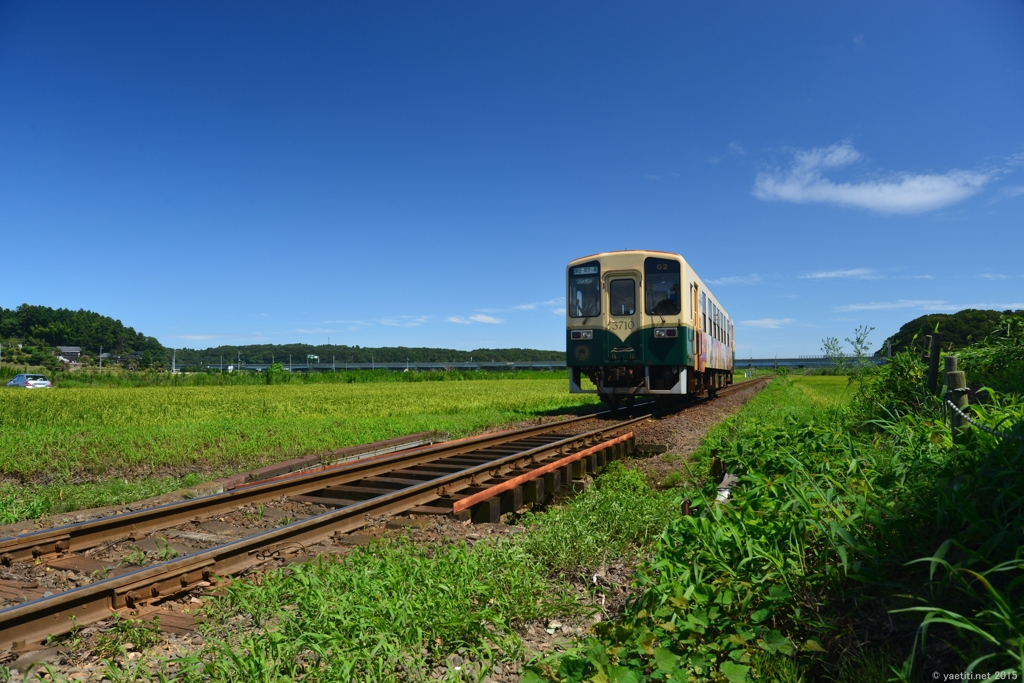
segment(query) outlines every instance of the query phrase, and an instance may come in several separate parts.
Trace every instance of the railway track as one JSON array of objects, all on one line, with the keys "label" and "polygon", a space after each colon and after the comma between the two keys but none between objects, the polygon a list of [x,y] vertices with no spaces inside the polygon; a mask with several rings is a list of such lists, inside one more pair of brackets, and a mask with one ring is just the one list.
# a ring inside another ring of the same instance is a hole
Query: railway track
[{"label": "railway track", "polygon": [[[372,519],[404,513],[453,516],[478,522],[497,522],[500,515],[543,500],[548,495],[602,468],[607,462],[631,454],[635,445],[634,427],[654,414],[653,404],[635,407],[636,418],[616,419],[608,412],[360,459],[308,473],[299,473],[244,485],[227,492],[30,533],[0,540],[0,651],[31,648],[49,638],[110,617],[115,612],[144,612],[200,587],[210,586],[265,562],[314,554],[316,545],[340,541]],[[598,416],[608,420],[608,424],[571,434],[555,433]],[[145,547],[161,562],[137,568],[125,562],[143,560]],[[746,383],[718,391],[721,396],[753,384]],[[691,405],[711,399],[700,397],[685,404]]]}]

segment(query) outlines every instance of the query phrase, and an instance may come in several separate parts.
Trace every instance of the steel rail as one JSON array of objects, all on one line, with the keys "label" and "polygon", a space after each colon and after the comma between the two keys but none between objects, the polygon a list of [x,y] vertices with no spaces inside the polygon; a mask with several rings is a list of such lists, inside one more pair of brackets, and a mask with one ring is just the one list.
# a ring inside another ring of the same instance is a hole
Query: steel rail
[{"label": "steel rail", "polygon": [[551,423],[491,434],[352,461],[327,469],[256,483],[225,492],[139,510],[134,512],[51,528],[0,540],[0,563],[8,565],[62,552],[80,552],[101,544],[147,533],[219,515],[247,504],[256,504],[285,495],[299,495],[327,487],[374,476],[456,455],[499,445],[545,433],[579,421],[593,418],[595,413]]},{"label": "steel rail", "polygon": [[591,446],[650,417],[646,414],[629,420],[516,453],[451,474],[292,523],[287,526],[258,533],[243,539],[144,568],[0,611],[0,648],[18,649],[70,631],[74,627],[103,620],[119,609],[137,609],[151,602],[193,589],[201,582],[238,573],[289,550],[295,551],[339,533],[346,533],[366,525],[368,515],[395,514],[441,498],[450,498],[460,490],[500,477],[507,472],[538,463],[552,456],[565,455],[567,451]]}]

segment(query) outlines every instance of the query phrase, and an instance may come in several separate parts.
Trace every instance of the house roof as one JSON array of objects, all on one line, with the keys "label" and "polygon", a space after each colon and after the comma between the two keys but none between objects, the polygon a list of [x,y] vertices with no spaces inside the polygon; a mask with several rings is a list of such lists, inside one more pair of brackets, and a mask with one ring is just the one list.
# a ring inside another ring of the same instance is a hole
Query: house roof
[{"label": "house roof", "polygon": [[74,353],[76,352],[81,353],[81,347],[77,346],[55,346],[59,351],[64,352]]}]

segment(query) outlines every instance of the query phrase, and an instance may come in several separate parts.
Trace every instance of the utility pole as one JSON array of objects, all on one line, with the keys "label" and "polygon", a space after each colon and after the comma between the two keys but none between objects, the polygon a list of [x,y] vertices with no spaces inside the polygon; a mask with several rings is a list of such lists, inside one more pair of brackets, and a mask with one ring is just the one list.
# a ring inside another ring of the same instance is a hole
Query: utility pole
[{"label": "utility pole", "polygon": [[102,368],[102,360],[103,354],[102,349],[102,345],[100,345],[99,360],[99,367]]},{"label": "utility pole", "polygon": [[293,371],[292,370],[292,354],[289,354],[289,372]]},{"label": "utility pole", "polygon": [[332,355],[332,372],[336,372],[336,365],[335,356]]},{"label": "utility pole", "polygon": [[238,355],[237,357],[238,361],[237,370],[241,371],[240,354],[240,350],[237,350]]},{"label": "utility pole", "polygon": [[223,372],[223,354],[221,354],[220,357],[220,371]]},{"label": "utility pole", "polygon": [[176,374],[176,349],[172,349],[172,374]]}]

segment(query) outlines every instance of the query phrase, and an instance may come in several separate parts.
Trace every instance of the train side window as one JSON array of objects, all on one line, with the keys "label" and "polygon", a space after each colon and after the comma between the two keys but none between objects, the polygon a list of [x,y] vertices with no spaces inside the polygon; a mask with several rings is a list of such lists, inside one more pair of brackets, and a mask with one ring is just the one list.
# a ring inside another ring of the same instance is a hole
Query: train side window
[{"label": "train side window", "polygon": [[572,267],[569,274],[568,301],[569,316],[575,318],[583,318],[599,316],[601,311],[600,263],[595,261]]},{"label": "train side window", "polygon": [[702,332],[707,333],[708,329],[707,312],[707,300],[705,292],[700,292],[700,300],[701,318],[702,324],[701,328]]},{"label": "train side window", "polygon": [[645,294],[645,312],[650,315],[679,315],[682,309],[681,300],[681,267],[679,262],[674,260],[658,258],[646,258],[644,267],[646,284],[644,288]]},{"label": "train side window", "polygon": [[631,279],[611,280],[609,291],[610,314],[614,316],[622,316],[633,315],[635,312],[635,282]]}]

